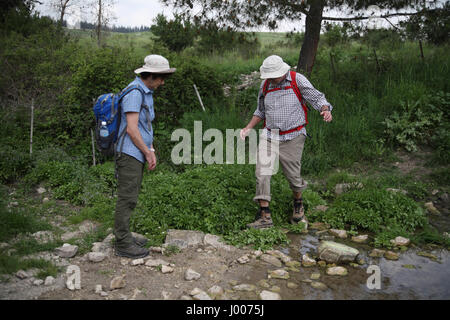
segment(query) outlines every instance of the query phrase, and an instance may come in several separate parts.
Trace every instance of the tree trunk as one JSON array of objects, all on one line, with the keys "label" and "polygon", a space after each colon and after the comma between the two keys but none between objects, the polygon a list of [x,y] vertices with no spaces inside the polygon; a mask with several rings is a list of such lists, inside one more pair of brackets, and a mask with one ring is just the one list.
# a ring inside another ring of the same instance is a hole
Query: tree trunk
[{"label": "tree trunk", "polygon": [[311,4],[308,15],[307,14],[305,25],[305,37],[301,49],[299,59],[297,66],[297,70],[300,71],[305,72],[309,75],[312,71],[317,51],[320,35],[321,26],[323,10],[325,5],[325,0],[314,0],[310,2]]}]

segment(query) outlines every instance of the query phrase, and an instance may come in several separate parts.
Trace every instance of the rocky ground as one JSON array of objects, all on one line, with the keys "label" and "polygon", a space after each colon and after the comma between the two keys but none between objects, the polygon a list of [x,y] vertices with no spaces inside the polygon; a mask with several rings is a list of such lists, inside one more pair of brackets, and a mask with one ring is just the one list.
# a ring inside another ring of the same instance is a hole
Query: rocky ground
[{"label": "rocky ground", "polygon": [[[386,299],[423,298],[412,283],[409,293],[401,288],[408,284],[395,285],[395,279],[389,273],[401,264],[401,272],[427,272],[429,279],[428,285],[448,278],[449,256],[447,251],[439,249],[425,251],[410,247],[409,240],[400,237],[395,239],[396,249],[391,251],[373,249],[366,245],[367,237],[361,235],[351,238],[342,230],[334,230],[321,223],[314,223],[309,232],[302,235],[292,235],[290,245],[265,252],[257,251],[250,248],[241,249],[224,244],[215,236],[196,231],[169,230],[163,247],[151,247],[150,257],[134,260],[115,256],[112,247],[113,234],[108,235],[103,242],[94,243],[91,252],[81,255],[77,254],[77,246],[66,245],[51,252],[41,253],[36,256],[54,261],[66,271],[54,279],[50,277],[44,280],[35,279],[36,270],[25,270],[9,276],[7,280],[0,283],[0,299],[87,300],[276,300],[319,299]],[[382,290],[368,289],[368,267],[383,266],[384,275],[380,278]],[[445,286],[436,293],[431,292],[424,298],[450,298],[450,289]],[[82,229],[91,223],[86,221],[78,227]],[[407,265],[401,258],[415,260]],[[79,274],[79,283],[75,277],[77,270]]]}]

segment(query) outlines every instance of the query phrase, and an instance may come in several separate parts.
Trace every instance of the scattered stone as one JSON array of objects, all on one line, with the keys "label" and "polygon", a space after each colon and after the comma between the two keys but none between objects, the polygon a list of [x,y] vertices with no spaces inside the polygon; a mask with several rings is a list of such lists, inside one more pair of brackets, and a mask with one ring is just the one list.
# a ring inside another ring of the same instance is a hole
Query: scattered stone
[{"label": "scattered stone", "polygon": [[50,201],[48,197],[44,197],[43,199],[43,203],[46,203]]},{"label": "scattered stone", "polygon": [[278,269],[278,270],[271,271],[268,277],[270,278],[283,279],[289,279],[289,274],[286,270],[282,269]]},{"label": "scattered stone", "polygon": [[425,203],[425,208],[432,214],[434,214],[439,215],[440,213],[438,209],[434,206],[433,202],[429,202]]},{"label": "scattered stone", "polygon": [[302,256],[302,266],[305,267],[311,267],[316,265],[316,260],[311,258],[307,255],[306,254]]},{"label": "scattered stone", "polygon": [[260,287],[265,288],[270,288],[270,284],[269,284],[268,280],[264,279],[261,280],[257,282],[259,283],[257,283]]},{"label": "scattered stone", "polygon": [[326,212],[324,211],[328,210],[328,206],[323,205],[319,205],[314,208],[316,211]]},{"label": "scattered stone", "polygon": [[162,253],[163,252],[163,248],[161,247],[151,247],[148,249],[152,252],[158,253]]},{"label": "scattered stone", "polygon": [[111,246],[113,241],[114,241],[115,237],[113,233],[110,233],[103,241],[103,243],[109,246]]},{"label": "scattered stone", "polygon": [[399,236],[394,239],[390,241],[390,242],[396,246],[408,246],[410,243],[410,239]]},{"label": "scattered stone", "polygon": [[354,236],[352,237],[352,241],[358,243],[366,243],[368,239],[368,235],[357,235],[359,236]]},{"label": "scattered stone", "polygon": [[103,261],[106,257],[106,255],[104,253],[100,252],[89,252],[88,255],[88,260],[91,262],[97,263]]},{"label": "scattered stone", "polygon": [[364,265],[366,263],[364,259],[360,258],[362,259],[360,259],[356,262],[360,265]]},{"label": "scattered stone", "polygon": [[324,291],[328,289],[328,288],[324,283],[315,281],[312,281],[310,284],[313,288],[318,289]]},{"label": "scattered stone", "polygon": [[17,278],[22,279],[22,280],[30,277],[30,275],[23,270],[19,270],[19,271],[15,273],[17,274],[15,274]]},{"label": "scattered stone", "polygon": [[242,284],[234,286],[233,285],[233,290],[238,291],[254,291],[258,288],[254,285],[248,284]]},{"label": "scattered stone", "polygon": [[282,300],[280,294],[278,293],[265,290],[263,290],[260,294],[261,301],[262,300]]},{"label": "scattered stone", "polygon": [[327,263],[326,265],[326,261],[321,260],[316,263],[320,266],[318,267],[326,267]]},{"label": "scattered stone", "polygon": [[260,257],[263,253],[261,250],[255,250],[253,253],[253,254],[255,257],[256,258]]},{"label": "scattered stone", "polygon": [[56,280],[55,278],[51,276],[47,276],[44,283],[45,286],[50,286],[55,284]]},{"label": "scattered stone", "polygon": [[282,265],[281,261],[277,258],[271,255],[267,254],[263,254],[262,256],[261,254],[260,260],[261,260],[277,267],[282,267]]},{"label": "scattered stone", "polygon": [[99,284],[95,286],[95,293],[98,294],[99,294],[103,291],[102,287],[103,286]]},{"label": "scattered stone", "polygon": [[329,230],[330,234],[331,234],[337,237],[342,239],[346,239],[347,237],[347,231],[345,230],[331,229]]},{"label": "scattered stone", "polygon": [[164,274],[168,273],[172,273],[174,271],[174,267],[173,269],[172,267],[163,265],[161,269],[161,272]]},{"label": "scattered stone", "polygon": [[36,279],[38,280],[33,281],[33,285],[38,286],[42,285],[44,282],[44,280],[40,279]]},{"label": "scattered stone", "polygon": [[346,245],[330,241],[322,241],[318,249],[319,257],[322,260],[333,263],[338,262],[350,262],[354,261],[359,252],[357,249],[350,247]]},{"label": "scattered stone", "polygon": [[139,289],[137,288],[135,288],[133,292],[133,294],[131,298],[129,299],[132,300],[136,300],[137,296],[143,292]]},{"label": "scattered stone", "polygon": [[360,265],[356,263],[351,262],[350,264],[349,262],[349,265],[355,268],[361,267],[360,266]]},{"label": "scattered stone", "polygon": [[110,289],[113,290],[123,288],[126,286],[125,276],[120,276],[113,278],[110,284]]},{"label": "scattered stone", "polygon": [[46,192],[46,189],[42,187],[38,187],[40,188],[37,188],[37,192],[40,194],[42,194]]},{"label": "scattered stone", "polygon": [[443,236],[446,238],[450,238],[450,233],[448,232],[443,232]]},{"label": "scattered stone", "polygon": [[371,257],[375,257],[379,258],[383,256],[384,255],[386,251],[384,250],[378,249],[374,249],[370,252],[369,256]]},{"label": "scattered stone", "polygon": [[288,288],[293,289],[294,289],[298,288],[298,284],[297,284],[293,282],[288,282],[287,285]]},{"label": "scattered stone", "polygon": [[327,272],[328,275],[333,275],[344,276],[348,274],[348,273],[347,269],[343,267],[338,266],[336,267],[328,268],[326,272]]},{"label": "scattered stone", "polygon": [[351,189],[355,189],[353,188],[359,189],[363,188],[363,185],[361,183],[357,182],[352,182],[354,183],[347,183],[337,184],[335,187],[335,192],[338,196],[339,195],[350,190]]},{"label": "scattered stone", "polygon": [[398,260],[399,258],[399,254],[392,251],[388,251],[384,253],[384,257],[389,260]]},{"label": "scattered stone", "polygon": [[65,258],[71,258],[75,256],[78,250],[78,246],[65,243],[63,246],[55,249],[56,254],[60,257]]},{"label": "scattered stone", "polygon": [[15,202],[10,202],[9,204],[10,208],[12,206],[14,206],[14,207],[19,205],[18,202],[14,201]]},{"label": "scattered stone", "polygon": [[277,258],[281,260],[285,264],[293,260],[292,259],[292,258],[278,250],[269,250],[271,251],[267,251],[267,255],[268,254]]},{"label": "scattered stone", "polygon": [[169,263],[161,259],[153,259],[149,258],[145,263],[145,266],[152,267],[157,267],[161,265],[164,266],[168,266],[169,264]]},{"label": "scattered stone", "polygon": [[193,300],[190,296],[184,295],[183,295],[178,299],[183,300]]},{"label": "scattered stone", "polygon": [[194,288],[190,293],[191,296],[193,296],[193,299],[196,300],[212,300],[212,299],[207,293],[202,290],[198,288]]},{"label": "scattered stone", "polygon": [[99,294],[103,297],[107,297],[108,295],[108,293],[104,291],[103,291]]},{"label": "scattered stone", "polygon": [[55,238],[53,233],[50,231],[39,231],[37,232],[32,234],[32,237],[38,241],[39,242],[45,243],[49,242],[54,241]]},{"label": "scattered stone", "polygon": [[286,263],[286,266],[292,268],[299,268],[301,265],[302,264],[298,261],[290,261]]},{"label": "scattered stone", "polygon": [[121,265],[124,266],[129,264],[130,259],[124,258],[123,257],[120,261]]},{"label": "scattered stone", "polygon": [[203,241],[204,245],[208,245],[211,246],[216,249],[222,249],[228,251],[234,251],[235,249],[235,247],[228,245],[227,245],[221,241],[219,236],[214,235],[210,234],[206,234],[204,237]]},{"label": "scattered stone", "polygon": [[224,291],[222,287],[216,285],[208,289],[207,293],[211,298],[216,300],[220,298],[224,293]]},{"label": "scattered stone", "polygon": [[314,222],[309,225],[309,229],[316,230],[326,230],[330,228],[330,225],[326,223],[320,222]]},{"label": "scattered stone", "polygon": [[190,281],[194,280],[198,280],[201,276],[199,273],[189,268],[188,268],[185,273],[185,280]]},{"label": "scattered stone", "polygon": [[111,244],[106,242],[95,242],[92,247],[91,252],[100,252],[106,254],[104,255],[109,255],[111,251]]},{"label": "scattered stone", "polygon": [[249,255],[245,255],[241,257],[237,260],[240,264],[245,264],[249,262],[250,260],[248,256]]},{"label": "scattered stone", "polygon": [[281,288],[279,286],[275,286],[275,285],[271,287],[270,290],[270,291],[274,292],[279,293],[281,292]]},{"label": "scattered stone", "polygon": [[310,279],[313,280],[318,280],[320,277],[321,276],[320,273],[313,273],[312,275],[311,273]]},{"label": "scattered stone", "polygon": [[435,261],[439,260],[438,259],[437,256],[433,255],[433,254],[421,251],[422,252],[417,252],[417,255],[429,258]]},{"label": "scattered stone", "polygon": [[300,282],[306,283],[310,283],[314,282],[310,279],[303,279],[299,281],[302,281]]},{"label": "scattered stone", "polygon": [[389,188],[385,189],[390,192],[399,193],[401,193],[405,195],[407,194],[407,191],[402,189]]},{"label": "scattered stone", "polygon": [[164,300],[170,300],[171,294],[171,293],[166,291],[162,291],[161,294]]},{"label": "scattered stone", "polygon": [[138,258],[140,259],[135,259],[130,262],[130,263],[132,266],[143,265],[145,261],[144,260],[143,258]]},{"label": "scattered stone", "polygon": [[204,240],[205,234],[199,231],[186,230],[182,230],[168,229],[165,241],[165,245],[172,245],[176,246],[181,249],[185,249],[189,246],[196,246],[202,244]]}]

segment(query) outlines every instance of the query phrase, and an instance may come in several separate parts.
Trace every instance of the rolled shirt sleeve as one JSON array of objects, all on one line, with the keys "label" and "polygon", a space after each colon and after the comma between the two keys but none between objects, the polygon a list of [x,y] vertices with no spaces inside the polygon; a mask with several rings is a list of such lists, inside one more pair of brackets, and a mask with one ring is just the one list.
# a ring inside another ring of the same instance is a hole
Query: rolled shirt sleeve
[{"label": "rolled shirt sleeve", "polygon": [[296,81],[301,93],[304,100],[308,102],[313,108],[319,111],[324,106],[329,106],[331,112],[332,108],[333,109],[332,105],[327,101],[324,94],[313,87],[313,86],[307,78],[298,72],[296,75]]}]

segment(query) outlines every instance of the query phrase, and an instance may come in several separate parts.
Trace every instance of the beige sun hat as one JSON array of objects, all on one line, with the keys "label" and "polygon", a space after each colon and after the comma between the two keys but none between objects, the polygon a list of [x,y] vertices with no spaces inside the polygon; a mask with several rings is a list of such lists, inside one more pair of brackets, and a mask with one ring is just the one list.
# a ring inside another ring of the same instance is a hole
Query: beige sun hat
[{"label": "beige sun hat", "polygon": [[281,77],[287,73],[290,69],[290,66],[284,62],[282,58],[276,55],[271,55],[264,60],[262,66],[261,64],[260,71],[261,75],[260,78],[263,79],[277,78]]},{"label": "beige sun hat", "polygon": [[149,55],[145,57],[144,61],[144,65],[140,68],[139,68],[134,71],[137,75],[143,72],[157,73],[164,74],[170,74],[175,72],[177,68],[170,68],[169,63],[167,59],[160,55],[156,55],[152,54],[154,55]]}]

